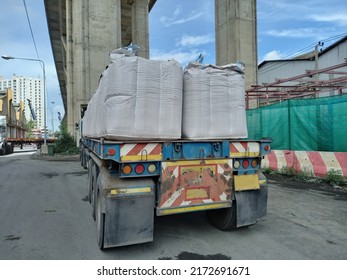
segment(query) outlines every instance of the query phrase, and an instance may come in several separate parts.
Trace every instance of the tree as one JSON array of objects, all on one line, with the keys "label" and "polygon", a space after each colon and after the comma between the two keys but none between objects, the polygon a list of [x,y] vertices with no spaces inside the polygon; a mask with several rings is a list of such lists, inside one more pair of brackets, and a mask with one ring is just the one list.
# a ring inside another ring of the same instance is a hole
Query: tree
[{"label": "tree", "polygon": [[32,120],[31,120],[27,122],[26,125],[27,132],[26,133],[26,137],[28,138],[32,138],[34,137],[33,130],[35,127],[35,122]]},{"label": "tree", "polygon": [[76,147],[76,143],[74,139],[68,132],[67,125],[66,121],[62,121],[59,128],[60,128],[60,134],[58,138],[55,143],[55,147],[54,149],[55,153],[64,154],[77,154],[79,153],[79,149],[80,148]]}]

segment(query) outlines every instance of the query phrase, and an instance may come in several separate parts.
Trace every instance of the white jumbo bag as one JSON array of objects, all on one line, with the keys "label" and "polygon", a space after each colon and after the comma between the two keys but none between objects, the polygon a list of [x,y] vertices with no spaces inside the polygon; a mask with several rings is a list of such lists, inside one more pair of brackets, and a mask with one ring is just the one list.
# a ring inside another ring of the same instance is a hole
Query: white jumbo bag
[{"label": "white jumbo bag", "polygon": [[190,63],[185,69],[183,77],[183,100],[182,133],[183,138],[194,139],[233,138],[248,138],[245,105],[245,89],[243,69],[237,64],[230,64],[223,66],[205,65],[194,63]]},{"label": "white jumbo bag", "polygon": [[121,140],[128,139],[144,140],[171,139],[177,139],[181,137],[182,110],[182,67],[175,61],[162,61],[150,60],[135,56],[130,56],[113,52],[110,65],[107,70],[107,77],[106,87],[104,95],[104,137],[110,139],[117,139]]}]

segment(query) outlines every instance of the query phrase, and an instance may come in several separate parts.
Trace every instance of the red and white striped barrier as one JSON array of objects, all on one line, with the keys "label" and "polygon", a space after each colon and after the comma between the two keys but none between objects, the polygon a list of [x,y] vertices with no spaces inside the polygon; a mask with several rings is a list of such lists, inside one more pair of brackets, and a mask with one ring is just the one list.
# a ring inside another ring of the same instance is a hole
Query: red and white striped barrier
[{"label": "red and white striped barrier", "polygon": [[329,170],[340,171],[343,176],[347,178],[347,152],[327,152],[305,151],[274,150],[272,150],[271,153],[266,156],[262,162],[262,167],[280,171],[283,167],[288,168],[292,168],[298,172],[302,171],[312,175],[316,177],[325,177]]}]

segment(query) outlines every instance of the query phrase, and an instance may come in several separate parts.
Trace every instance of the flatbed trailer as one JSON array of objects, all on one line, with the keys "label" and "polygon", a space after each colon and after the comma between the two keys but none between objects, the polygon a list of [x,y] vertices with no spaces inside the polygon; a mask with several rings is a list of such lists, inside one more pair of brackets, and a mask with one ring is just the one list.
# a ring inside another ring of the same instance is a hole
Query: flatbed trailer
[{"label": "flatbed trailer", "polygon": [[154,215],[160,216],[198,211],[205,211],[211,224],[221,230],[228,230],[253,224],[266,215],[268,190],[266,180],[261,171],[261,161],[264,155],[270,153],[271,140],[265,139],[257,141],[245,140],[210,140],[192,141],[188,140],[166,141],[110,141],[103,139],[82,138],[80,142],[81,163],[84,168],[88,169],[88,177],[89,201],[92,206],[92,216],[96,220],[97,230],[97,241],[100,249],[122,246],[153,241]]},{"label": "flatbed trailer", "polygon": [[[14,146],[20,146],[21,148],[26,144],[35,144],[39,149],[44,142],[44,138],[7,138],[6,141]],[[46,141],[46,143],[53,143],[57,140],[54,138],[47,138]]]}]

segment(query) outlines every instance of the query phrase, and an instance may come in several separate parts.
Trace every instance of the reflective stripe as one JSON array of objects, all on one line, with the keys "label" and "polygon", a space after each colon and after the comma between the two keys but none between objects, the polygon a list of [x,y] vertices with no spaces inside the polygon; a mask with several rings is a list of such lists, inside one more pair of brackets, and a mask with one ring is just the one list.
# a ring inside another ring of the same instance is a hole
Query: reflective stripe
[{"label": "reflective stripe", "polygon": [[260,144],[257,142],[231,142],[230,145],[230,157],[252,157],[259,156],[260,154]]},{"label": "reflective stripe", "polygon": [[184,207],[175,208],[167,209],[158,209],[158,214],[161,215],[177,214],[180,213],[196,211],[207,210],[222,208],[226,208],[231,206],[231,202],[229,203],[219,203],[213,204],[199,205]]},{"label": "reflective stripe", "polygon": [[146,193],[150,193],[151,192],[151,188],[149,187],[143,187],[141,188],[127,188],[111,189],[110,192],[111,195],[130,194]]},{"label": "reflective stripe", "polygon": [[122,161],[129,161],[160,160],[162,159],[161,144],[157,143],[140,143],[138,144],[124,144],[121,146],[120,153],[120,157]]}]

